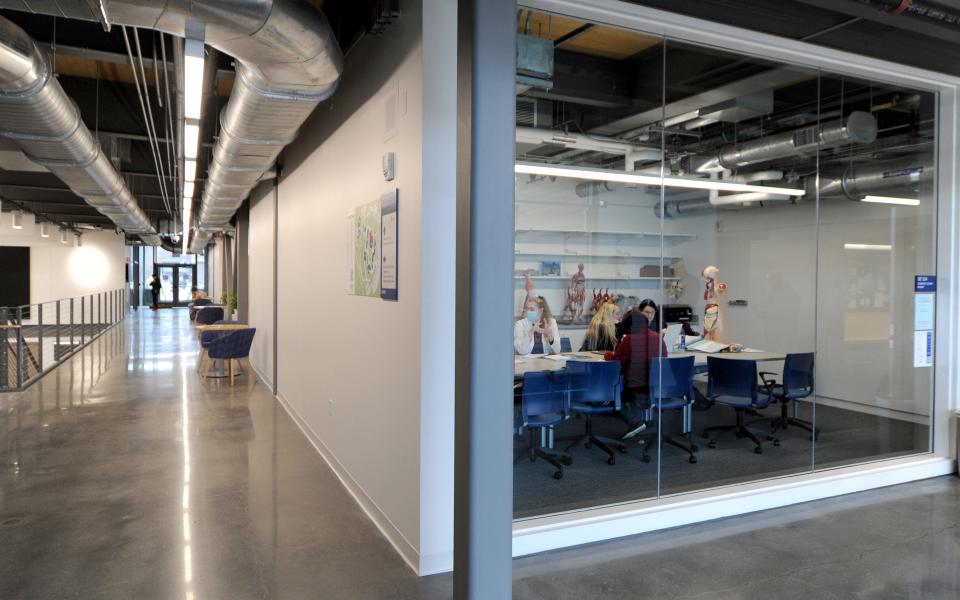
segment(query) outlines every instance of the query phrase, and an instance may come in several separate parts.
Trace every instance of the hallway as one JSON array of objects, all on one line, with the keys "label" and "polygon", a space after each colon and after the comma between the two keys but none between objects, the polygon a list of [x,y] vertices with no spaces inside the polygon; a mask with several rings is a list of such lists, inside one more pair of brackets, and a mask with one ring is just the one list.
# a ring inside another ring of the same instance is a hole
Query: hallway
[{"label": "hallway", "polygon": [[201,383],[194,370],[198,342],[184,309],[134,313],[64,365],[18,396],[0,394],[0,599],[99,598],[228,599],[269,598],[418,598],[445,582],[418,579],[377,531],[261,382],[250,393],[245,376],[235,386]]},{"label": "hallway", "polygon": [[[261,382],[250,393],[243,378],[235,388],[200,383],[193,370],[197,341],[182,309],[136,313],[20,396],[0,395],[0,599],[119,598],[218,600],[322,598],[326,600],[443,599],[451,596],[449,575],[418,579],[368,520]],[[946,599],[960,595],[960,478],[946,477],[521,559],[514,562],[514,597],[527,599],[644,598],[789,598]]]}]

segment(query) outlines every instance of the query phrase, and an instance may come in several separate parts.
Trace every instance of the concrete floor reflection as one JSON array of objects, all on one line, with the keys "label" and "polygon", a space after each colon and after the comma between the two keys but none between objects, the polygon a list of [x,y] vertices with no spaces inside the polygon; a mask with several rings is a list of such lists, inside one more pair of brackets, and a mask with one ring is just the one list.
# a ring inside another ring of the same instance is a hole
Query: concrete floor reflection
[{"label": "concrete floor reflection", "polygon": [[235,387],[213,381],[202,383],[194,370],[198,341],[184,310],[164,310],[135,314],[23,393],[0,396],[0,598],[180,598],[184,599],[303,598],[427,598],[447,596],[448,581],[417,579],[367,519],[261,382],[251,389],[242,377]]}]

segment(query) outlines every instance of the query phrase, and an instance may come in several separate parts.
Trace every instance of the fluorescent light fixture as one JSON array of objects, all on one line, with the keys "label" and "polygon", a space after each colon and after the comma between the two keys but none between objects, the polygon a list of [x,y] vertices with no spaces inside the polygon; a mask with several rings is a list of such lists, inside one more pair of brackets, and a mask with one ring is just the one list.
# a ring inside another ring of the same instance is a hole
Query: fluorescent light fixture
[{"label": "fluorescent light fixture", "polygon": [[844,249],[853,250],[863,250],[884,251],[888,251],[892,250],[892,245],[886,244],[871,244],[849,243],[844,243]]},{"label": "fluorescent light fixture", "polygon": [[196,159],[198,152],[199,128],[199,124],[184,124],[184,131],[183,139],[184,149],[184,156],[188,159]]},{"label": "fluorescent light fixture", "polygon": [[49,224],[46,222],[41,222],[40,225],[40,236],[44,238],[49,238]]},{"label": "fluorescent light fixture", "polygon": [[204,45],[202,41],[188,39],[185,41],[184,64],[184,116],[189,119],[199,119],[201,115],[204,67]]},{"label": "fluorescent light fixture", "polygon": [[184,183],[183,195],[185,199],[192,199],[194,192],[194,187],[195,185],[193,181],[188,181]]},{"label": "fluorescent light fixture", "polygon": [[700,179],[676,177],[663,177],[651,175],[644,175],[621,171],[587,168],[576,168],[519,162],[515,166],[515,173],[613,182],[618,183],[673,187],[678,188],[712,190],[735,192],[757,192],[790,196],[803,196],[806,190],[800,189],[756,185],[732,182],[715,179]]},{"label": "fluorescent light fixture", "polygon": [[60,243],[63,244],[67,244],[67,230],[63,229],[60,229]]},{"label": "fluorescent light fixture", "polygon": [[12,217],[12,228],[17,230],[23,229],[23,210],[16,210],[11,213]]},{"label": "fluorescent light fixture", "polygon": [[911,206],[917,206],[921,203],[919,199],[898,197],[876,196],[869,195],[860,200],[863,202],[894,205]]},{"label": "fluorescent light fixture", "polygon": [[184,160],[184,180],[187,182],[191,182],[195,181],[196,176],[197,162],[196,160]]}]

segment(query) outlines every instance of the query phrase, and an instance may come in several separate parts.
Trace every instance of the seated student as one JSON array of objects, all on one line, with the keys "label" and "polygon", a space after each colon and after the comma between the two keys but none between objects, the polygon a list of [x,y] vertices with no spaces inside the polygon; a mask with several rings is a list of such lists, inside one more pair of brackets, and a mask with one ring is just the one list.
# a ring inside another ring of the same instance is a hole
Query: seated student
[{"label": "seated student", "polygon": [[611,351],[615,349],[617,342],[615,331],[616,319],[618,308],[616,304],[609,302],[603,305],[590,321],[584,340],[579,351]]},{"label": "seated student", "polygon": [[530,296],[525,305],[525,316],[516,322],[514,328],[514,344],[515,350],[519,355],[534,354],[558,354],[562,351],[558,325],[550,310],[546,300],[543,296]]},{"label": "seated student", "polygon": [[605,360],[618,360],[621,364],[621,371],[624,377],[623,403],[621,414],[629,423],[627,432],[622,439],[631,438],[646,428],[643,412],[647,407],[649,380],[649,366],[651,358],[667,356],[667,350],[660,334],[651,330],[646,316],[638,306],[629,316],[631,325],[630,332],[626,334],[617,346],[615,352],[606,352]]},{"label": "seated student", "polygon": [[204,299],[207,297],[205,292],[196,287],[192,287],[191,292],[192,296],[192,300]]},{"label": "seated student", "polygon": [[653,331],[658,331],[658,316],[659,312],[656,303],[651,299],[647,298],[640,301],[638,305],[628,312],[621,321],[617,324],[616,331],[616,338],[618,342],[631,331],[633,314],[639,313],[646,317],[649,327]]}]

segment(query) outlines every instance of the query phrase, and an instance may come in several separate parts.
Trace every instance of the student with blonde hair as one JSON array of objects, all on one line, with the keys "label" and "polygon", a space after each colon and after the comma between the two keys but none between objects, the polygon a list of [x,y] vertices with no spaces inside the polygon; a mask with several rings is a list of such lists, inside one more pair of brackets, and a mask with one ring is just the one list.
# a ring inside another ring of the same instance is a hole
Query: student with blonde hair
[{"label": "student with blonde hair", "polygon": [[617,345],[616,332],[616,324],[618,309],[616,304],[608,302],[601,306],[590,322],[585,337],[579,351],[613,351]]},{"label": "student with blonde hair", "polygon": [[546,300],[543,296],[531,295],[525,303],[525,316],[515,323],[514,330],[514,346],[516,353],[521,355],[532,354],[559,354],[561,350],[561,344],[558,326]]}]

